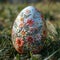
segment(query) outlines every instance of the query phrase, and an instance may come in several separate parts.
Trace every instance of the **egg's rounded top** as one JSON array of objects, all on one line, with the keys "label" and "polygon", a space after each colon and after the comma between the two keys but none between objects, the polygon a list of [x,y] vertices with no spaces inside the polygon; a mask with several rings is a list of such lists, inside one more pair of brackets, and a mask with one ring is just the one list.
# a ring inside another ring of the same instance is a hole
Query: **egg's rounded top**
[{"label": "egg's rounded top", "polygon": [[20,12],[25,12],[25,10],[30,10],[31,12],[29,13],[34,13],[36,8],[32,6],[29,6],[25,8]]},{"label": "egg's rounded top", "polygon": [[43,32],[45,32],[44,29],[44,23],[41,16],[41,12],[39,12],[36,8],[32,6],[27,6],[29,7],[24,8],[18,15],[13,25],[12,32],[12,41],[14,46],[16,50],[20,53],[26,52],[27,50],[31,51],[30,50],[33,52],[37,52],[37,53],[42,49],[39,47],[43,46],[42,35],[43,37]]}]

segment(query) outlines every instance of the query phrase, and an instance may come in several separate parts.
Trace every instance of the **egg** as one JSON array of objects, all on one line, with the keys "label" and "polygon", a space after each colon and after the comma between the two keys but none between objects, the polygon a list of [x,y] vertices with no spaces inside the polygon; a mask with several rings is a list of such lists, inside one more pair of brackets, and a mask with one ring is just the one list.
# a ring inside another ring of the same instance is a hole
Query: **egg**
[{"label": "egg", "polygon": [[12,29],[12,41],[13,45],[17,51],[18,53],[23,54],[28,52],[29,51],[33,52],[31,53],[36,53],[36,54],[40,52],[42,49],[44,45],[44,41],[46,41],[42,38],[44,38],[46,34],[45,27],[45,23],[42,17],[41,12],[36,9],[36,8],[32,6],[27,6],[29,7],[24,8],[18,15],[15,21],[14,22]]}]

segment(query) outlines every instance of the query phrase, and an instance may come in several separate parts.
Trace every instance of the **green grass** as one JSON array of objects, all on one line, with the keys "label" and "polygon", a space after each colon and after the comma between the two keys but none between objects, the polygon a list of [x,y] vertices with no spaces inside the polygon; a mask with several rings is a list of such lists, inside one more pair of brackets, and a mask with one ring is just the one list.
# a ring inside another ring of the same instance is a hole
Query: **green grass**
[{"label": "green grass", "polygon": [[[43,59],[49,56],[57,50],[60,49],[60,18],[58,18],[58,16],[60,13],[60,3],[52,4],[53,3],[49,4],[48,3],[46,4],[39,3],[37,4],[25,4],[21,5],[20,3],[20,5],[16,5],[4,4],[0,4],[0,60],[13,60],[16,56],[17,58],[17,60],[19,60],[20,55],[17,53],[12,44],[11,39],[11,32],[13,23],[19,12],[25,7],[29,5],[33,5],[34,6],[41,11],[45,18],[45,19],[49,18],[47,19],[51,20],[52,23],[58,27],[56,27],[58,34],[56,35],[56,39],[53,39],[56,41],[52,41],[54,40],[52,39],[51,38],[47,36],[45,43],[45,45],[43,49],[40,54],[42,56],[42,60]],[[56,56],[56,59],[60,58],[60,52],[56,53],[53,57],[54,59]],[[39,59],[35,59],[33,56],[33,54],[31,58],[33,57],[34,60],[38,60]],[[26,57],[25,54],[24,57]],[[51,37],[53,37],[52,35]]]}]

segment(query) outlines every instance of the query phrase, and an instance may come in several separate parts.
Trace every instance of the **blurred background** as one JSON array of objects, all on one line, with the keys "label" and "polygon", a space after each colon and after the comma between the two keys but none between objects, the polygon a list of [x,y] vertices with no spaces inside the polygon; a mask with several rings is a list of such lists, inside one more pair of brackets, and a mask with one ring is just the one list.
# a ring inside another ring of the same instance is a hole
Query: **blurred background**
[{"label": "blurred background", "polygon": [[[50,34],[49,33],[49,37],[48,35],[47,38],[45,42],[45,45],[43,49],[40,54],[42,57],[39,58],[43,58],[40,60],[42,60],[54,53],[56,50],[60,49],[60,0],[0,0],[0,60],[14,60],[18,60],[18,59],[20,56],[16,51],[13,46],[11,40],[11,32],[13,24],[14,21],[21,10],[27,6],[32,5],[30,6],[34,6],[39,10],[39,12],[40,10],[43,15],[45,20],[49,20],[54,26],[55,27],[58,34],[54,36]],[[51,60],[60,60],[60,51],[58,52],[50,58],[48,59]],[[36,60],[35,58],[34,60]],[[16,58],[17,56],[17,59]]]}]

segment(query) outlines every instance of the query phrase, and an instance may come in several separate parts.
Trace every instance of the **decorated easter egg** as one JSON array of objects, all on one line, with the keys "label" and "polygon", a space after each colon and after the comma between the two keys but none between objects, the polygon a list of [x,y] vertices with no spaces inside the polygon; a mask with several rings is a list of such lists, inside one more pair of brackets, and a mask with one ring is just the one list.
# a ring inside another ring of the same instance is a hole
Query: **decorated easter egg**
[{"label": "decorated easter egg", "polygon": [[42,17],[41,12],[39,12],[36,8],[32,6],[27,6],[29,7],[24,8],[18,15],[13,25],[12,32],[12,41],[15,48],[19,53],[26,53],[27,51],[31,51],[33,53],[39,53],[43,47],[44,46],[44,42],[43,38],[44,38],[46,33],[45,30],[45,22],[44,22]]}]

